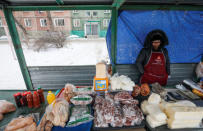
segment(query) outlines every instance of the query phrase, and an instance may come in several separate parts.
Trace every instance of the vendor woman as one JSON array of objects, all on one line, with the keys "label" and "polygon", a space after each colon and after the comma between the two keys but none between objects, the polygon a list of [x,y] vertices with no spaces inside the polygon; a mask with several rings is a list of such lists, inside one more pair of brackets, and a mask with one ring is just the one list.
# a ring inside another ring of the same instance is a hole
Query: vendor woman
[{"label": "vendor woman", "polygon": [[136,65],[138,69],[141,74],[140,82],[141,84],[146,83],[151,84],[157,82],[161,85],[163,86],[167,84],[167,80],[169,75],[170,75],[170,62],[167,49],[163,47],[166,45],[168,45],[168,39],[166,35],[163,31],[159,30],[154,30],[149,33],[148,34],[146,38],[144,43],[144,47],[140,52],[136,60]]}]

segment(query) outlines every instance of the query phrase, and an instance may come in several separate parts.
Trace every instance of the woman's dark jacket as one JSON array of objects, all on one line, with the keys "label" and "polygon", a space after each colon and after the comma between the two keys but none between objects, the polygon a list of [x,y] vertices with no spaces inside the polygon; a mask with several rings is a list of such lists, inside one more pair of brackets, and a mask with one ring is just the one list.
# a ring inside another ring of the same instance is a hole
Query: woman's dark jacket
[{"label": "woman's dark jacket", "polygon": [[151,51],[154,52],[163,52],[164,56],[165,56],[166,64],[166,70],[169,76],[170,74],[170,62],[167,49],[166,48],[162,48],[156,51],[151,48],[143,48],[140,52],[136,60],[136,65],[141,74],[145,73],[144,72],[144,67],[147,63],[150,57],[151,53]]}]

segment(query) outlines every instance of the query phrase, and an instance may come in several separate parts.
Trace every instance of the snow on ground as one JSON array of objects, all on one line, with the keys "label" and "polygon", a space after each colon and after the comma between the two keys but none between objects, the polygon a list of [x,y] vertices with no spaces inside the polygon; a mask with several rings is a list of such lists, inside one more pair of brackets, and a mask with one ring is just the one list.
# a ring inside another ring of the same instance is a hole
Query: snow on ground
[{"label": "snow on ground", "polygon": [[[109,62],[108,52],[107,49],[105,39],[95,39],[87,40],[77,39],[67,42],[66,46],[64,48],[56,49],[57,48],[52,48],[45,50],[41,50],[38,52],[23,46],[23,50],[25,57],[27,65],[28,66],[61,66],[82,65],[94,65],[99,62],[103,60]],[[0,43],[0,62],[1,60],[0,69],[0,90],[3,89],[24,89],[26,88],[24,82],[20,69],[17,59],[16,61],[13,56],[11,51],[11,47],[6,43]]]},{"label": "snow on ground", "polygon": [[97,63],[102,60],[109,61],[108,53],[105,40],[106,39],[92,39],[91,40],[77,39],[67,42],[66,46],[63,48],[55,49],[57,48],[51,48],[47,50],[41,50],[38,52],[32,50],[32,49],[27,50],[29,49],[24,48],[24,53],[26,60],[28,66],[54,66],[52,65],[59,66],[78,65],[94,65]]},{"label": "snow on ground", "polygon": [[21,72],[18,62],[14,57],[11,51],[11,47],[7,44],[4,44],[0,43],[0,88],[1,90],[20,89],[26,89],[23,78]]}]

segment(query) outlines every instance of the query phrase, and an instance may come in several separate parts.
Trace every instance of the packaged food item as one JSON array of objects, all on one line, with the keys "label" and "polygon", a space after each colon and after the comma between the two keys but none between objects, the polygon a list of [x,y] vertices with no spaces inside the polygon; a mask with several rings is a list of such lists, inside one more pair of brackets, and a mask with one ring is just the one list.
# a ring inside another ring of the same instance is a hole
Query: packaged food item
[{"label": "packaged food item", "polygon": [[12,103],[5,100],[0,100],[0,114],[3,114],[15,111],[16,109],[15,105]]},{"label": "packaged food item", "polygon": [[114,100],[117,101],[129,100],[133,100],[133,98],[128,92],[124,91],[120,92],[119,92],[114,96]]},{"label": "packaged food item", "polygon": [[50,116],[47,116],[48,113],[45,113],[40,122],[38,126],[37,127],[37,131],[51,131],[53,126],[53,123],[49,120],[46,118]]},{"label": "packaged food item", "polygon": [[157,93],[152,93],[149,97],[148,99],[148,103],[151,104],[159,104],[161,102],[161,98],[160,95],[156,94]]},{"label": "packaged food item", "polygon": [[150,93],[150,89],[148,84],[146,83],[145,83],[141,85],[141,95],[144,96],[148,96]]},{"label": "packaged food item", "polygon": [[29,116],[28,117],[24,117],[20,116],[20,117],[14,119],[6,126],[5,131],[12,131],[17,130],[22,131],[20,130],[25,131],[37,131],[36,124],[34,121],[33,117]]},{"label": "packaged food item", "polygon": [[93,92],[93,88],[89,86],[85,87],[77,87],[73,89],[73,92],[77,95],[82,95],[85,94],[83,95],[88,94],[92,94]]},{"label": "packaged food item", "polygon": [[69,104],[66,100],[62,99],[56,99],[56,100],[52,102],[53,103],[49,105],[46,109],[47,116],[46,119],[52,122],[54,126],[59,126],[63,127],[65,126],[68,119],[69,113]]},{"label": "packaged food item", "polygon": [[87,105],[91,103],[92,101],[92,97],[88,95],[79,95],[77,96],[76,96],[72,98],[71,99],[70,101],[75,105]]},{"label": "packaged food item", "polygon": [[0,122],[3,118],[3,114],[0,113]]},{"label": "packaged food item", "polygon": [[116,105],[115,107],[114,114],[114,118],[113,122],[110,123],[112,127],[123,127],[123,116],[122,109],[120,105]]},{"label": "packaged food item", "polygon": [[111,77],[110,81],[111,85],[111,89],[114,90],[122,90],[129,91],[133,91],[133,87],[135,86],[135,83],[128,77],[124,75],[119,76],[118,73],[117,73],[112,76],[114,77]]},{"label": "packaged food item", "polygon": [[55,99],[55,95],[50,91],[48,91],[47,100],[48,104],[51,104]]},{"label": "packaged food item", "polygon": [[34,108],[36,108],[40,107],[40,100],[39,95],[36,90],[35,92],[34,90],[33,97],[33,102]]},{"label": "packaged food item", "polygon": [[70,103],[70,99],[75,96],[75,93],[73,91],[76,87],[74,85],[67,83],[65,86],[63,94],[64,98]]},{"label": "packaged food item", "polygon": [[95,111],[94,114],[95,119],[94,120],[94,126],[97,127],[109,127],[110,125],[113,127],[132,126],[136,125],[140,125],[144,118],[142,112],[137,105],[138,103],[138,101],[132,98],[132,96],[127,92],[123,91],[123,92],[116,93],[114,97],[113,95],[109,93],[105,93],[105,98],[104,98],[101,96],[96,96],[95,100],[94,107],[93,107]]},{"label": "packaged food item", "polygon": [[28,107],[31,108],[33,107],[33,96],[31,92],[30,91],[28,92],[26,98],[27,96]]},{"label": "packaged food item", "polygon": [[91,114],[90,110],[88,106],[74,106],[71,110],[72,113],[71,114],[70,119],[67,125],[67,127],[71,127],[76,126],[81,124],[86,123],[93,120],[94,118]]},{"label": "packaged food item", "polygon": [[124,120],[124,124],[125,126],[129,126],[140,125],[142,121],[144,118],[143,114],[142,113],[142,112],[138,106],[134,105],[125,105],[123,106]]},{"label": "packaged food item", "polygon": [[45,102],[44,94],[42,89],[40,88],[42,87],[38,87],[37,91],[39,95],[40,101],[41,104]]},{"label": "packaged food item", "polygon": [[22,95],[21,102],[22,106],[27,106],[28,105],[27,100],[27,92],[26,92],[22,93]]},{"label": "packaged food item", "polygon": [[16,103],[17,107],[21,107],[22,106],[21,101],[22,96],[20,92],[17,93],[13,95]]},{"label": "packaged food item", "polygon": [[154,120],[149,114],[146,118],[147,121],[151,128],[153,128],[163,125],[167,124],[166,123],[166,121],[160,121]]}]

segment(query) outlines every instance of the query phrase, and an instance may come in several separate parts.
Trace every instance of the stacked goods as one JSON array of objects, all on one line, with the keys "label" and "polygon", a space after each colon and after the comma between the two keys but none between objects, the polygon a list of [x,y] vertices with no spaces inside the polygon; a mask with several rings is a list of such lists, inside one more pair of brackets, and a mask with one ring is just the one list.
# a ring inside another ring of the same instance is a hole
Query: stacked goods
[{"label": "stacked goods", "polygon": [[168,117],[169,118],[167,122],[168,122],[168,126],[170,129],[185,128],[195,128],[200,127],[201,121],[202,123],[203,113],[203,108],[201,107],[187,107],[181,106],[183,107],[179,106],[171,106],[173,107],[169,107],[166,109],[166,113]]},{"label": "stacked goods", "polygon": [[147,118],[146,119],[149,124],[152,128],[166,124],[167,117],[166,116],[164,112],[162,112],[161,108],[160,110],[159,104],[161,101],[160,95],[153,93],[152,93],[148,99],[148,101],[144,100],[146,101],[142,102],[141,107],[142,111],[147,115]]},{"label": "stacked goods", "polygon": [[70,119],[67,125],[69,127],[71,127],[79,125],[93,120],[94,117],[92,116],[89,108],[87,107],[89,106],[74,106],[71,110],[71,114]]},{"label": "stacked goods", "polygon": [[93,94],[93,88],[88,86],[86,87],[77,87],[73,89],[73,92],[77,95],[81,95],[88,94],[90,94],[88,95]]},{"label": "stacked goods", "polygon": [[115,76],[114,74],[113,77],[111,77],[110,81],[111,85],[111,89],[114,90],[120,90],[133,91],[133,86],[134,88],[135,84],[129,77],[123,75],[119,76],[116,72]]},{"label": "stacked goods", "polygon": [[102,62],[104,63],[97,63],[96,66],[96,78],[106,78],[108,73],[107,71],[107,67],[106,63]]},{"label": "stacked goods", "polygon": [[70,102],[70,99],[75,96],[75,93],[73,91],[75,88],[75,86],[71,84],[66,84],[64,89],[63,96],[66,100],[66,101]]},{"label": "stacked goods", "polygon": [[69,113],[69,104],[66,100],[62,99],[56,99],[55,101],[46,108],[46,111],[38,127],[38,129],[46,129],[47,127],[47,131],[51,130],[51,129],[53,125],[55,126],[59,126],[63,127],[65,126],[68,119]]},{"label": "stacked goods", "polygon": [[133,100],[132,96],[127,92],[120,92],[113,96],[112,94],[106,93],[104,98],[100,96],[96,96],[94,105],[95,113],[94,115],[95,117],[94,121],[95,127],[109,127],[110,124],[113,127],[132,126],[136,125],[140,125],[144,117],[141,111],[137,106],[138,102],[137,100]]},{"label": "stacked goods", "polygon": [[94,78],[94,90],[97,91],[107,91],[108,89],[108,83],[109,85],[108,80],[108,75],[107,66],[105,62],[101,62],[101,63],[96,64],[96,76]]},{"label": "stacked goods", "polygon": [[160,99],[162,98],[158,95],[158,94],[152,93],[148,99],[148,101],[143,101],[141,105],[141,108],[145,115],[146,113],[147,117],[146,119],[149,125],[153,128],[166,124],[168,124],[169,129],[186,128],[194,128],[199,127],[203,117],[203,108],[198,107],[197,108],[195,104],[191,102],[186,100],[180,101],[173,103],[166,102]]},{"label": "stacked goods", "polygon": [[6,126],[5,131],[37,131],[36,123],[34,121],[33,117],[29,116],[30,117],[19,117],[14,119]]},{"label": "stacked goods", "polygon": [[9,102],[5,100],[0,100],[0,120],[4,119],[3,118],[3,114],[15,111],[16,109],[15,105],[14,104]]},{"label": "stacked goods", "polygon": [[92,101],[92,97],[88,95],[80,95],[76,96],[70,99],[71,102],[75,105],[87,105],[91,103]]}]

